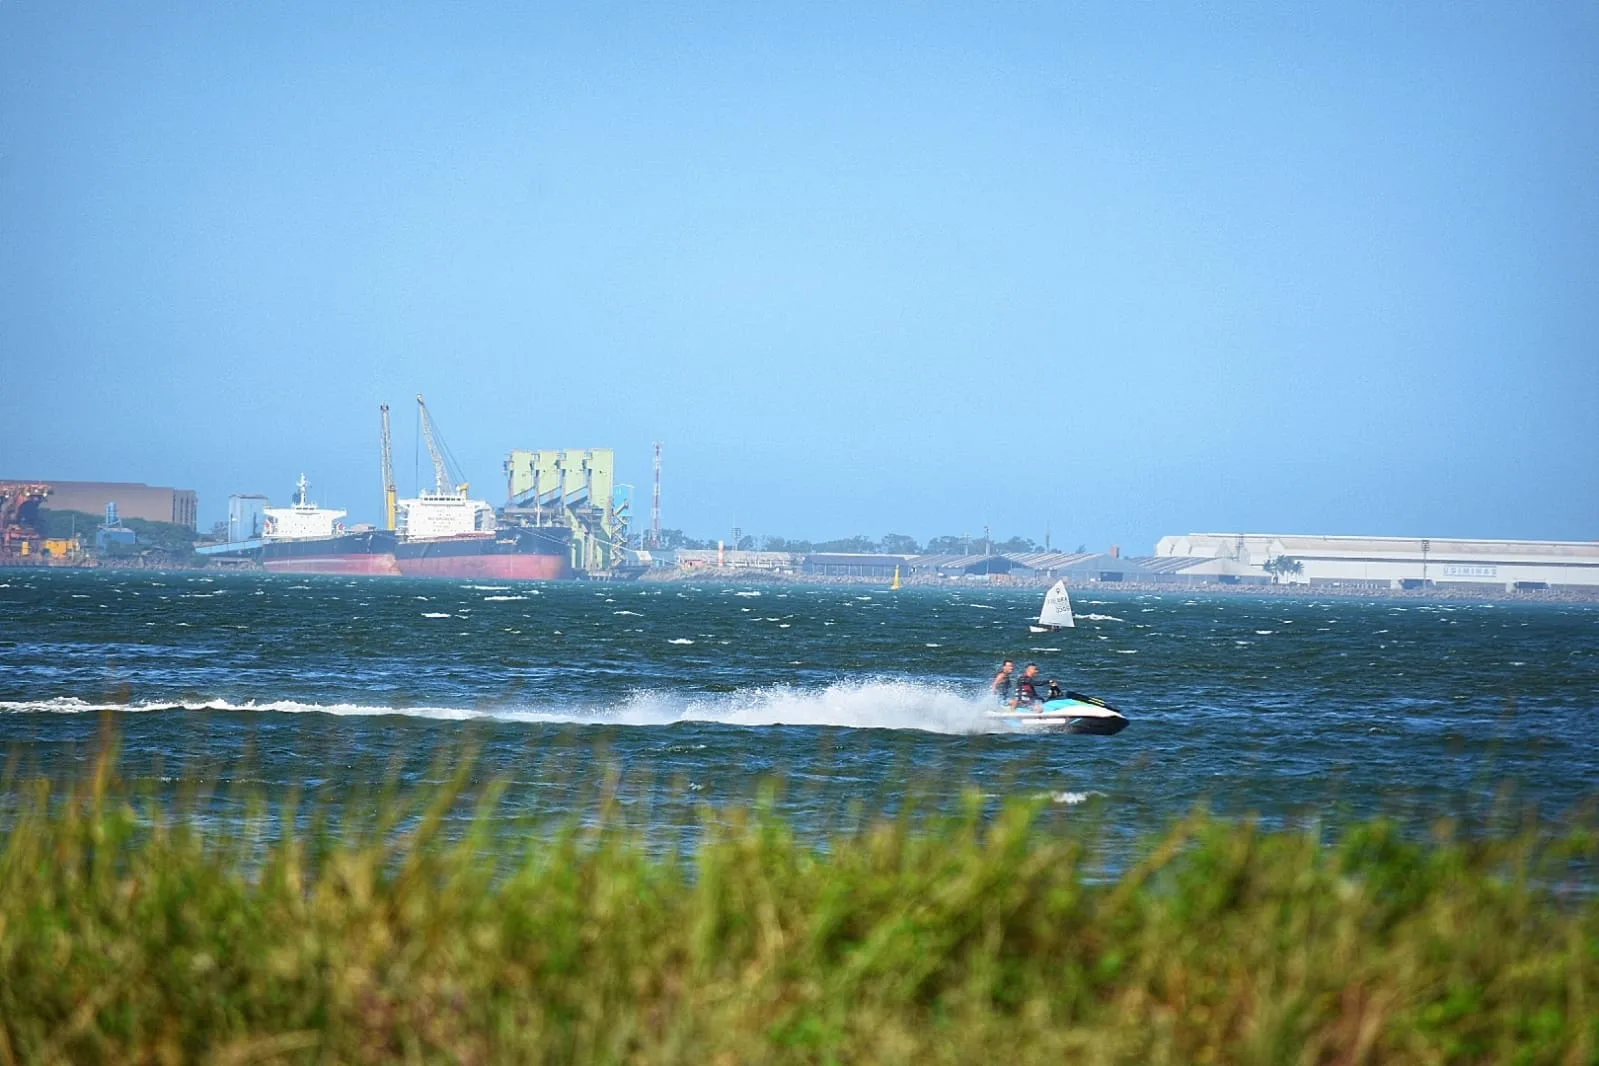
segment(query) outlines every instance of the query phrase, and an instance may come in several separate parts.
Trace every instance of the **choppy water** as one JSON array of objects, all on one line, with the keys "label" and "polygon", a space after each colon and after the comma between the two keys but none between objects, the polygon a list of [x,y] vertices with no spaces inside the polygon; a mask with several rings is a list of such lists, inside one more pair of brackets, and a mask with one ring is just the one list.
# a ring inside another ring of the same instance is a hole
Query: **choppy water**
[{"label": "choppy water", "polygon": [[[246,780],[275,796],[303,788],[327,799],[370,790],[391,774],[426,779],[467,742],[481,745],[481,773],[511,780],[507,809],[560,812],[591,798],[605,769],[618,770],[663,818],[708,803],[744,802],[765,774],[787,781],[780,804],[803,827],[835,822],[851,804],[892,805],[907,786],[937,805],[974,785],[991,796],[1049,794],[1062,811],[1085,804],[1130,833],[1155,828],[1205,799],[1222,812],[1259,812],[1270,819],[1384,811],[1414,822],[1486,811],[1505,787],[1552,817],[1594,796],[1599,778],[1599,609],[1592,606],[1074,592],[1079,628],[1042,637],[1026,632],[1042,594],[984,587],[896,592],[855,586],[551,585],[266,576],[0,570],[0,745],[52,774],[88,757],[106,711],[119,728],[126,773],[173,779],[200,772]],[[1133,724],[1114,738],[996,734],[985,730],[985,683],[1006,655],[1121,707]]]}]

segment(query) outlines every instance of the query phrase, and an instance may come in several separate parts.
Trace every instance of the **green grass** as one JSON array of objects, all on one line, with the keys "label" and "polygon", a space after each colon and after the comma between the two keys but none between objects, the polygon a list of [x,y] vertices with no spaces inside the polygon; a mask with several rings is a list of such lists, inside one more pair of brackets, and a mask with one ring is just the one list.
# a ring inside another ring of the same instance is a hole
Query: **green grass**
[{"label": "green grass", "polygon": [[[496,788],[469,792],[465,770],[448,786],[374,801],[369,823],[338,829],[288,809],[220,834],[119,780],[108,757],[82,782],[10,781],[0,862],[0,1063],[350,1062],[755,1063],[1594,1063],[1599,1056],[1599,908],[1593,893],[1594,836],[1578,828],[1415,842],[1380,820],[1346,830],[1337,843],[1196,814],[1146,845],[1138,862],[1115,879],[1100,878],[1094,827],[1045,825],[1028,802],[985,817],[978,797],[961,817],[879,820],[808,843],[761,803],[711,819],[693,856],[663,855],[603,797],[569,828],[530,827],[495,815]],[[479,812],[463,829],[447,818],[466,801]]]}]

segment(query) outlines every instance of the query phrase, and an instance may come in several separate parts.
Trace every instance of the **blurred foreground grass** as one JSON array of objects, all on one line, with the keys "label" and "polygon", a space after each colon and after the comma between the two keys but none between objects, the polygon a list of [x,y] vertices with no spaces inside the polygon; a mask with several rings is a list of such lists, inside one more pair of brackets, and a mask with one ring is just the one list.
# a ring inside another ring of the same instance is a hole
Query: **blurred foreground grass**
[{"label": "blurred foreground grass", "polygon": [[[1539,829],[1415,843],[1381,820],[1348,828],[1333,845],[1313,835],[1194,815],[1151,842],[1118,878],[1098,879],[1094,827],[1045,825],[1027,802],[987,818],[976,796],[962,817],[878,819],[808,844],[760,804],[711,824],[692,855],[663,854],[606,799],[557,832],[495,817],[496,788],[469,792],[465,768],[450,785],[374,800],[365,823],[340,827],[281,808],[220,831],[121,782],[109,756],[82,782],[10,781],[0,857],[0,1063],[256,1062],[1001,1063],[1599,1062],[1599,908],[1594,891],[1595,836],[1583,829]],[[466,828],[443,829],[464,801],[478,806]]]}]

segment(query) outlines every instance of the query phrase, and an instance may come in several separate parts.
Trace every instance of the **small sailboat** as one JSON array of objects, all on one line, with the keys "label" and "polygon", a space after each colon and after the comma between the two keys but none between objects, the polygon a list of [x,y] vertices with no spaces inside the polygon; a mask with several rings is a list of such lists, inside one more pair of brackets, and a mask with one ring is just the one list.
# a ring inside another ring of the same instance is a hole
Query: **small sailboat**
[{"label": "small sailboat", "polygon": [[1047,593],[1037,622],[1029,626],[1030,632],[1035,633],[1052,632],[1075,626],[1074,618],[1065,579],[1056,582]]}]

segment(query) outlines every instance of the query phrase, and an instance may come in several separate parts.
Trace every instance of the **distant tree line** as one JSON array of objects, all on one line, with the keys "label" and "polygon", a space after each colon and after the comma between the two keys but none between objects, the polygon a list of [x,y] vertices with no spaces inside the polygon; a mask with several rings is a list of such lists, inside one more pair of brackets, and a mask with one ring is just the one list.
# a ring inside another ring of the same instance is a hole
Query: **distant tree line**
[{"label": "distant tree line", "polygon": [[[192,555],[197,533],[185,526],[124,516],[120,521],[122,526],[134,532],[137,541],[134,545],[114,544],[107,546],[106,554],[113,556],[157,554],[184,560]],[[40,531],[46,538],[65,539],[77,536],[89,547],[93,548],[96,531],[104,524],[104,516],[79,511],[46,509],[40,509]]]},{"label": "distant tree line", "polygon": [[[723,546],[730,550],[755,550],[804,554],[817,553],[877,553],[910,555],[929,554],[987,554],[1037,552],[1045,549],[1030,538],[1015,536],[1003,541],[967,535],[947,535],[931,538],[924,544],[906,534],[890,533],[876,539],[863,534],[833,540],[815,541],[771,535],[759,537],[744,534],[736,544],[724,541]],[[714,550],[718,541],[693,538],[676,529],[662,529],[659,547],[663,549]]]}]

